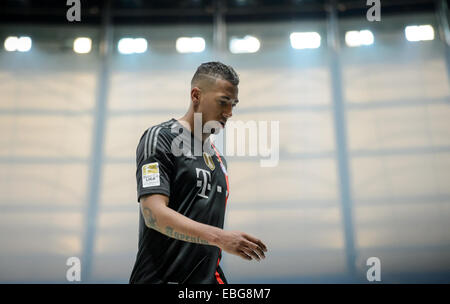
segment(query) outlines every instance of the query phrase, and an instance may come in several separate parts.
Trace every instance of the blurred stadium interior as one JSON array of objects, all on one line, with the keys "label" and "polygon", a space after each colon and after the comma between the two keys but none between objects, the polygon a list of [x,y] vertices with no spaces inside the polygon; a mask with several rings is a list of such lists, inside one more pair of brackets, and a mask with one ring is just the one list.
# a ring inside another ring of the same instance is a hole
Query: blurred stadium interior
[{"label": "blurred stadium interior", "polygon": [[[258,264],[225,254],[222,266],[230,283],[366,283],[367,258],[380,258],[382,283],[450,283],[450,39],[447,1],[381,0],[381,21],[368,22],[366,0],[323,1],[319,0],[229,0],[143,1],[139,0],[81,1],[81,22],[68,22],[66,1],[4,0],[0,4],[0,205],[0,283],[66,283],[66,260],[73,256],[80,257],[82,264],[82,283],[127,283],[137,252],[138,205],[136,201],[135,150],[141,134],[151,125],[183,115],[189,104],[190,79],[201,62],[219,60],[234,67],[240,76],[239,103],[233,114],[233,120],[280,121],[280,162],[275,168],[261,168],[257,157],[228,157],[231,190],[224,228],[244,231],[259,236],[269,247],[268,257]],[[317,32],[321,37],[320,47],[311,49],[294,49],[289,42],[291,32]],[[229,49],[230,38],[254,36],[260,41],[259,51],[252,53],[232,53]],[[118,51],[118,42],[123,37],[145,38],[149,46],[142,54],[123,54]],[[200,53],[179,53],[174,46],[178,37],[204,38],[206,48]],[[430,25],[434,30],[434,39],[414,42],[405,39],[405,26]],[[345,32],[371,30],[374,40],[371,45],[351,47],[346,43]],[[31,48],[28,52],[7,51],[2,43],[11,36],[32,38]],[[76,37],[90,37],[93,48],[86,54],[74,53],[73,44]]]}]

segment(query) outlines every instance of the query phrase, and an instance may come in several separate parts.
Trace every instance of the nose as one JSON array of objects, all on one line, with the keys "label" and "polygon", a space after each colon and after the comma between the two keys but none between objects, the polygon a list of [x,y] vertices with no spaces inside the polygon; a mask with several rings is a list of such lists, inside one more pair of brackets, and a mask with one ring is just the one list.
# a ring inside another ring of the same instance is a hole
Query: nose
[{"label": "nose", "polygon": [[233,108],[232,105],[229,105],[223,113],[223,116],[227,119],[232,117],[232,112]]}]

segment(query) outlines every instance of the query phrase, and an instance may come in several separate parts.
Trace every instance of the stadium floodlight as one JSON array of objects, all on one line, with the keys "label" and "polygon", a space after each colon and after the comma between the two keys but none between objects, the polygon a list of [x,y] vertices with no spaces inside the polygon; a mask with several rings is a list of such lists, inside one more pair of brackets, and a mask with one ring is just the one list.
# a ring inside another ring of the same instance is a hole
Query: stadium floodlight
[{"label": "stadium floodlight", "polygon": [[256,37],[248,35],[247,35],[243,38],[232,38],[230,39],[229,48],[230,52],[234,54],[243,53],[253,53],[257,52],[260,48],[260,42]]},{"label": "stadium floodlight", "polygon": [[120,53],[125,54],[130,54],[134,53],[134,39],[132,38],[123,38],[119,40],[118,45],[118,49]]},{"label": "stadium floodlight", "polygon": [[292,48],[297,49],[310,49],[319,48],[321,43],[321,36],[316,32],[294,32],[290,34],[290,40]]},{"label": "stadium floodlight", "polygon": [[17,50],[18,44],[18,37],[14,36],[9,36],[11,37],[7,37],[4,42],[4,47],[6,51],[12,52]]},{"label": "stadium floodlight", "polygon": [[30,37],[24,36],[18,37],[14,36],[10,36],[5,39],[4,46],[5,50],[11,52],[16,51],[23,52],[27,52],[31,49],[32,43],[32,41]]},{"label": "stadium floodlight", "polygon": [[31,49],[32,45],[32,41],[30,37],[25,36],[18,39],[17,50],[17,51],[22,52],[27,52]]},{"label": "stadium floodlight", "polygon": [[147,40],[143,38],[135,38],[134,41],[134,52],[137,53],[142,53],[146,52],[148,45]]},{"label": "stadium floodlight", "polygon": [[92,43],[91,39],[86,37],[79,37],[74,40],[73,48],[74,52],[81,54],[85,54],[90,52],[91,51]]},{"label": "stadium floodlight", "polygon": [[421,25],[417,26],[415,25],[413,26],[406,26],[405,29],[405,35],[407,40],[412,42],[433,40],[434,38],[434,30],[432,26],[430,25]]},{"label": "stadium floodlight", "polygon": [[180,53],[199,53],[204,51],[205,47],[205,40],[201,37],[179,37],[176,41],[176,50]]},{"label": "stadium floodlight", "polygon": [[143,38],[123,38],[119,40],[118,45],[118,49],[120,53],[125,54],[143,53],[146,52],[148,45],[147,40]]},{"label": "stadium floodlight", "polygon": [[356,47],[364,45],[369,45],[373,44],[374,41],[374,37],[371,31],[367,30],[363,30],[359,31],[350,31],[346,32],[345,37],[345,41],[348,47]]}]

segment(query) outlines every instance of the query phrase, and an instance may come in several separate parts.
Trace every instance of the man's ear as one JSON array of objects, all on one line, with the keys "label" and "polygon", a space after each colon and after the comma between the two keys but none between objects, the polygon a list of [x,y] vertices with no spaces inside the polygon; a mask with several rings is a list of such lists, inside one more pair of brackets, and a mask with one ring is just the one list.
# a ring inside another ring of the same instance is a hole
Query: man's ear
[{"label": "man's ear", "polygon": [[201,93],[201,89],[197,88],[199,87],[195,87],[191,89],[191,100],[194,106],[198,106],[200,102]]}]

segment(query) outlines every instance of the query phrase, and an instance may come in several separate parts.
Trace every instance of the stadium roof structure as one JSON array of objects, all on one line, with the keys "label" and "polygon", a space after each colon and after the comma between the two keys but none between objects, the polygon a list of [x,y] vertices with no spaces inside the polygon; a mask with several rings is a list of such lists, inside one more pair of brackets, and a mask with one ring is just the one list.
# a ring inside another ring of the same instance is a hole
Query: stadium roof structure
[{"label": "stadium roof structure", "polygon": [[[302,20],[326,18],[330,5],[336,5],[339,17],[364,16],[370,7],[366,0],[88,0],[77,0],[81,5],[82,24],[100,24],[105,5],[110,1],[112,24],[123,25],[135,25],[177,23],[211,23],[219,10],[227,23],[238,22],[259,22],[281,20]],[[1,0],[0,5],[0,23],[7,24],[23,24],[27,23],[38,24],[67,24],[66,13],[70,7],[66,1],[56,0]],[[393,14],[405,14],[415,12],[430,12],[436,9],[436,0],[390,0],[381,2],[382,15]]]}]

